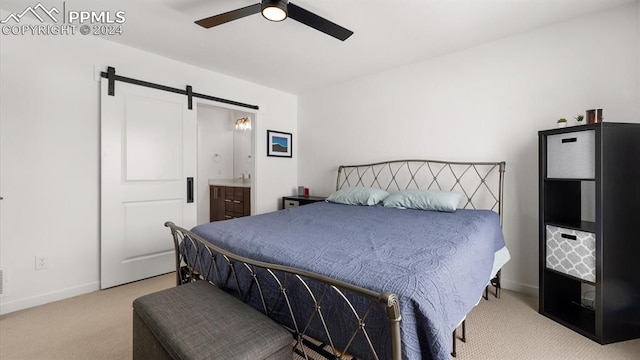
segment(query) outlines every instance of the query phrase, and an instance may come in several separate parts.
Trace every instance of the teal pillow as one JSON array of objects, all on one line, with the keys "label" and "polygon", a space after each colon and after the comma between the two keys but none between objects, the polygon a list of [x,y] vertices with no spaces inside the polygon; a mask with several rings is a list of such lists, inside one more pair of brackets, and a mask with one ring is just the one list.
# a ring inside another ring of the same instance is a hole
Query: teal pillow
[{"label": "teal pillow", "polygon": [[337,191],[327,197],[326,201],[336,203],[351,205],[365,205],[369,206],[378,204],[390,194],[383,190],[375,188],[357,187],[348,187]]},{"label": "teal pillow", "polygon": [[413,189],[406,190],[390,195],[384,199],[383,204],[386,207],[393,207],[401,209],[414,209],[438,211],[450,212],[454,212],[463,196],[462,194],[452,192],[433,190],[428,190]]}]

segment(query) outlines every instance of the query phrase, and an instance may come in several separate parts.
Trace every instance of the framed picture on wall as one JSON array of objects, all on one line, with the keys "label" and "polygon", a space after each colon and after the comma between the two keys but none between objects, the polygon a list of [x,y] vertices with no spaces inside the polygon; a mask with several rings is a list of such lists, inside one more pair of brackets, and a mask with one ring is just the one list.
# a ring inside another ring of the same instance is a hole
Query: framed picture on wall
[{"label": "framed picture on wall", "polygon": [[267,130],[267,156],[282,157],[292,157],[292,134],[284,132],[277,131]]}]

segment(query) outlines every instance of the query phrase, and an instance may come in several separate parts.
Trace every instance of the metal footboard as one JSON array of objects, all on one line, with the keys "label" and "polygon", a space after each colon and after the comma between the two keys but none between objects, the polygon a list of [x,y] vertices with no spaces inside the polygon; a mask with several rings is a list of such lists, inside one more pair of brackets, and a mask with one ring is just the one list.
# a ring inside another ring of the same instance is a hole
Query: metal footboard
[{"label": "metal footboard", "polygon": [[[164,224],[171,229],[175,248],[177,285],[200,280],[205,280],[237,297],[280,323],[292,332],[294,352],[303,359],[353,359],[350,353],[355,340],[367,344],[367,352],[353,355],[369,359],[401,359],[400,308],[398,297],[390,292],[377,292],[304,270],[254,260],[231,253],[208,242],[197,234],[168,222]],[[387,318],[388,328],[384,329],[367,327],[368,321],[376,315]],[[340,312],[341,324],[331,324],[328,320],[335,317],[336,311]],[[380,346],[380,336],[384,337],[387,346]]]}]

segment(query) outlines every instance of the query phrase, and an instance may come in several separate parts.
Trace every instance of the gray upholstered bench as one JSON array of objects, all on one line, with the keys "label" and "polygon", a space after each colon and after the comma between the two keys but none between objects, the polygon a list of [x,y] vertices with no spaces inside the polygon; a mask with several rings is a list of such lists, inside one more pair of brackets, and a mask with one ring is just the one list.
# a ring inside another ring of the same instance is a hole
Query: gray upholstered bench
[{"label": "gray upholstered bench", "polygon": [[245,359],[292,360],[292,334],[263,314],[246,304],[205,281],[198,281],[140,297],[133,302],[133,359]]}]

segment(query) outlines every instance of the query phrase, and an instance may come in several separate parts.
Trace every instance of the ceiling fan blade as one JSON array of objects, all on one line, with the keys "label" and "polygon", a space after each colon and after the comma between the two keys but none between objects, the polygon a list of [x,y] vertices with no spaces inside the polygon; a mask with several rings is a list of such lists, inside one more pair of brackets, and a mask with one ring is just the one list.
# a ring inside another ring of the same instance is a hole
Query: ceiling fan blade
[{"label": "ceiling fan blade", "polygon": [[251,5],[238,9],[227,12],[206,18],[194,22],[205,28],[209,28],[235,20],[251,15],[261,12],[261,4],[259,3],[257,4]]},{"label": "ceiling fan blade", "polygon": [[353,33],[353,32],[330,21],[289,2],[288,7],[288,17],[289,17],[299,22],[316,29],[338,39],[343,41],[350,37]]}]

